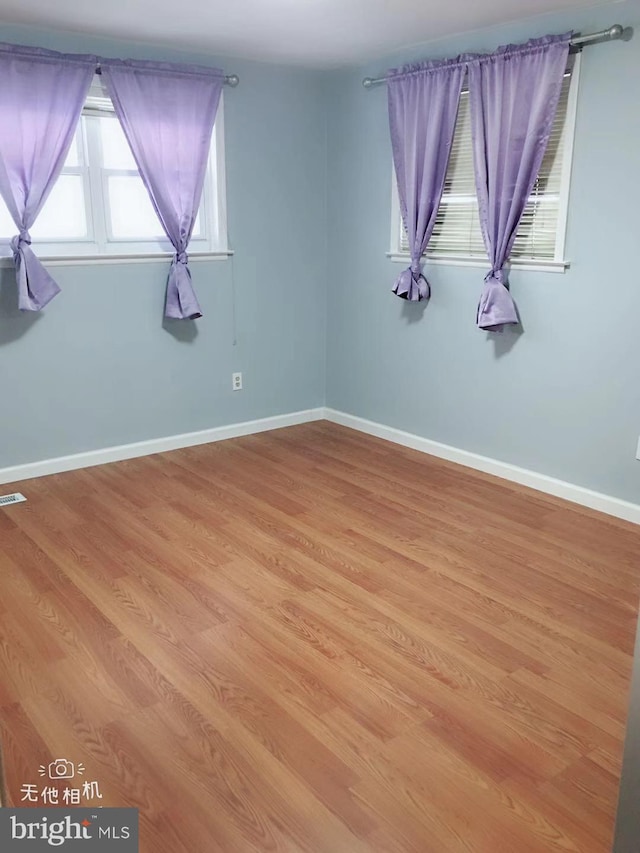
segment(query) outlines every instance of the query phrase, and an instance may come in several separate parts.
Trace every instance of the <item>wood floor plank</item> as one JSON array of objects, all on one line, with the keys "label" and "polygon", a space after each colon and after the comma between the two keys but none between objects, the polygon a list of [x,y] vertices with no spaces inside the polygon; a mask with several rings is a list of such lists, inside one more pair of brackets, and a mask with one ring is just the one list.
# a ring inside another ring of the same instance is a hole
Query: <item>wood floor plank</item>
[{"label": "wood floor plank", "polygon": [[424,802],[434,803],[441,814],[448,815],[448,821],[465,840],[471,850],[494,850],[499,849],[535,851],[579,850],[574,841],[563,833],[560,827],[550,821],[525,799],[507,795],[502,787],[452,750],[443,745],[436,734],[420,726],[420,737],[427,747],[428,761],[418,759],[410,735],[405,735],[390,743],[386,749],[391,766],[404,780],[405,790],[411,791]]},{"label": "wood floor plank", "polygon": [[101,804],[139,808],[142,853],[609,853],[617,795],[640,584],[640,528],[496,478],[322,421],[15,484],[29,501],[0,509],[0,730],[10,797],[19,805],[22,784],[39,780],[39,767],[61,757],[84,763],[100,784]]}]

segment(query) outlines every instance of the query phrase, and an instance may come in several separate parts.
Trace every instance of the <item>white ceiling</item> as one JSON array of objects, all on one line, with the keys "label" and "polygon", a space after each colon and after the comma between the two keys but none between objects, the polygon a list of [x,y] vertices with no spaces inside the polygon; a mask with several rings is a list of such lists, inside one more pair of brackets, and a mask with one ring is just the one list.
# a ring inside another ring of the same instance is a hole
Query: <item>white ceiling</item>
[{"label": "white ceiling", "polygon": [[0,20],[6,23],[30,24],[70,31],[149,42],[225,56],[234,56],[314,67],[334,67],[354,64],[383,56],[402,48],[461,32],[558,11],[594,5],[594,0],[427,0],[176,0],[52,0],[0,0]]}]

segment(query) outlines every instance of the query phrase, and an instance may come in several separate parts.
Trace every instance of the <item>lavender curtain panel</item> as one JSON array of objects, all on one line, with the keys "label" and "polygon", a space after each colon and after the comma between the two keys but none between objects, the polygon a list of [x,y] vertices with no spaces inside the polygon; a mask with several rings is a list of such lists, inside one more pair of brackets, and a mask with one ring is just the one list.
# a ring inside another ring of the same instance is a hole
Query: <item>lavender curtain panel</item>
[{"label": "lavender curtain panel", "polygon": [[506,285],[504,265],[510,254],[524,209],[537,177],[545,153],[558,103],[569,50],[570,33],[532,40],[523,45],[502,47],[492,55],[469,58],[468,67],[475,176],[482,234],[492,268],[486,277],[477,312],[477,325],[482,329],[501,332],[505,324],[518,324],[516,307]]},{"label": "lavender curtain panel", "polygon": [[430,287],[422,272],[421,259],[433,231],[442,195],[454,132],[465,69],[465,65],[456,60],[430,61],[390,71],[387,76],[390,130],[393,156],[401,213],[408,237],[412,265],[401,273],[392,291],[404,300],[417,301],[430,298]]},{"label": "lavender curtain panel", "polygon": [[32,251],[29,232],[56,182],[67,156],[96,66],[96,58],[91,56],[66,55],[42,49],[0,44],[0,112],[4,125],[4,132],[0,134],[0,192],[19,232],[11,241],[18,285],[18,303],[21,310],[37,311],[45,307],[61,290]]},{"label": "lavender curtain panel", "polygon": [[222,70],[196,66],[126,60],[106,60],[101,62],[103,76],[137,165],[163,229],[175,249],[167,284],[165,316],[177,319],[192,319],[202,316],[192,284],[187,251],[201,199],[213,128],[224,81]]}]

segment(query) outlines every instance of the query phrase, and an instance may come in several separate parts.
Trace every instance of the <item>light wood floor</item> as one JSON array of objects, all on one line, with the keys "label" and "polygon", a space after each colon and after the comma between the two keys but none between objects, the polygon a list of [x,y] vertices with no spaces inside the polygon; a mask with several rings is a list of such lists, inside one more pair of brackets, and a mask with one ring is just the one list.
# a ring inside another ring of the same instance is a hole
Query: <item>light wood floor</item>
[{"label": "light wood floor", "polygon": [[10,795],[19,806],[24,783],[44,785],[37,768],[61,757],[86,764],[85,780],[99,780],[103,805],[139,807],[142,853],[236,853],[274,851],[317,853],[528,853],[532,851],[606,852],[611,846],[639,590],[640,528],[325,422],[24,482],[28,503],[0,510],[0,723]]}]

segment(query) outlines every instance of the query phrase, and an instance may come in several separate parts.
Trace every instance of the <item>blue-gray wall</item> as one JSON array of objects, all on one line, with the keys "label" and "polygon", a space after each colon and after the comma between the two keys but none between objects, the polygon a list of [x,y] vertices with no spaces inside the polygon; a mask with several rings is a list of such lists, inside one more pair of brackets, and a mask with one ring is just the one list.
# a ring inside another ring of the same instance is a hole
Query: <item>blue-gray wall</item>
[{"label": "blue-gray wall", "polygon": [[475,329],[475,312],[485,270],[450,266],[426,267],[433,294],[428,306],[404,303],[389,291],[402,267],[386,258],[390,226],[391,161],[384,86],[365,92],[360,83],[363,75],[377,76],[389,66],[421,57],[445,57],[469,50],[492,50],[499,44],[566,29],[596,31],[616,22],[639,27],[640,4],[636,1],[559,16],[548,16],[434,43],[332,78],[328,130],[328,213],[329,239],[327,405],[444,443],[502,460],[634,502],[640,501],[640,463],[634,459],[640,428],[640,281],[636,254],[640,233],[640,105],[634,93],[640,78],[640,32],[628,43],[611,43],[590,47],[583,52],[566,253],[572,268],[565,274],[513,271],[511,288],[523,319],[525,334],[492,336]]},{"label": "blue-gray wall", "polygon": [[[162,316],[167,263],[57,267],[52,270],[63,291],[40,315],[18,315],[13,270],[0,270],[0,468],[103,447],[213,427],[323,405],[325,392],[326,208],[325,78],[322,74],[222,59],[218,64],[242,77],[240,87],[225,92],[228,216],[230,243],[236,254],[233,261],[193,261],[192,271],[204,318],[163,328]],[[0,28],[0,40],[104,55],[217,63],[212,57],[178,54],[169,50],[8,26]],[[231,372],[243,370],[244,391],[231,392]],[[237,345],[233,346],[234,290]]]}]

